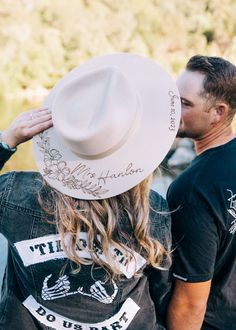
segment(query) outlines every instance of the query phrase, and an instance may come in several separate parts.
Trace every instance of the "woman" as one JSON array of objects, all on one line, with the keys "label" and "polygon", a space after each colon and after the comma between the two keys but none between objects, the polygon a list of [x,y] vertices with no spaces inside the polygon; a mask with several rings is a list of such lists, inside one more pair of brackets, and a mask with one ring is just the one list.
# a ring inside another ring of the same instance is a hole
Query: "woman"
[{"label": "woman", "polygon": [[170,112],[172,125],[178,122],[180,109],[177,90],[170,77],[153,61],[139,56],[127,54],[114,54],[93,59],[69,73],[56,85],[45,102],[46,108],[23,113],[1,134],[0,159],[1,167],[15,151],[15,147],[34,136],[34,153],[39,172],[11,172],[0,176],[0,231],[9,241],[9,252],[0,310],[0,329],[131,329],[150,330],[159,328],[157,313],[162,313],[168,291],[167,272],[161,270],[169,265],[170,220],[166,203],[158,194],[150,190],[152,172],[164,157],[174,139],[177,128],[170,128]]}]

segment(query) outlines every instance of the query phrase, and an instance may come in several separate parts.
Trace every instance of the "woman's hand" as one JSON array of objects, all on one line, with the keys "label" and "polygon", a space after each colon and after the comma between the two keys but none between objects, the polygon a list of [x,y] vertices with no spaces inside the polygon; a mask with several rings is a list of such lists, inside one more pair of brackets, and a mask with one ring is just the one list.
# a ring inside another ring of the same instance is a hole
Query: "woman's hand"
[{"label": "woman's hand", "polygon": [[6,130],[2,132],[2,141],[7,144],[11,148],[13,148],[20,144],[29,140],[34,136],[43,131],[49,128],[53,125],[52,120],[51,112],[46,108],[37,109],[25,112],[16,117],[10,125]]}]

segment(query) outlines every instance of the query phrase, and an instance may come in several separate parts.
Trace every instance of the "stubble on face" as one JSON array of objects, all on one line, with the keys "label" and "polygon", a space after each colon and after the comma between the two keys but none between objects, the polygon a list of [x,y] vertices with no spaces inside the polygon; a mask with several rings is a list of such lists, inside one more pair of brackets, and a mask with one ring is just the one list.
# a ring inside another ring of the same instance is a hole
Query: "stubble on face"
[{"label": "stubble on face", "polygon": [[207,131],[209,127],[208,123],[209,119],[207,113],[208,104],[207,100],[203,94],[203,82],[205,77],[202,73],[185,70],[180,75],[177,80],[177,85],[179,89],[181,100],[182,107],[181,120],[177,136],[181,138],[201,139]]},{"label": "stubble on face", "polygon": [[179,138],[192,138],[189,136],[188,135],[185,131],[180,130],[182,129],[180,127],[179,129],[176,136]]}]

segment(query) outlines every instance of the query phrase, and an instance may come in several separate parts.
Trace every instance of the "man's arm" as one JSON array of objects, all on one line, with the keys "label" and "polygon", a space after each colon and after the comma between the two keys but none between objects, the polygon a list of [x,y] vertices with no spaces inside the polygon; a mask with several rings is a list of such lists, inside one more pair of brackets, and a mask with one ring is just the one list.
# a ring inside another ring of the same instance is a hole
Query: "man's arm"
[{"label": "man's arm", "polygon": [[168,307],[167,316],[167,330],[200,330],[203,322],[206,309],[207,302],[210,290],[211,284],[211,279],[205,282],[193,283],[185,282],[178,280],[176,280],[170,303]]}]

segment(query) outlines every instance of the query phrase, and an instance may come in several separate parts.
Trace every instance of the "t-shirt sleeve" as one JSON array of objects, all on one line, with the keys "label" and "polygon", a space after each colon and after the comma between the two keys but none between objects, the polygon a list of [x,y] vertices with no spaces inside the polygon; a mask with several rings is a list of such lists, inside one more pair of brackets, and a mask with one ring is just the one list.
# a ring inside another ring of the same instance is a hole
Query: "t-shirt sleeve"
[{"label": "t-shirt sleeve", "polygon": [[200,205],[195,205],[192,203],[186,203],[181,207],[172,213],[172,235],[174,248],[173,259],[173,265],[171,271],[174,278],[189,282],[203,282],[212,279],[219,240],[218,232],[214,217],[208,208]]}]

